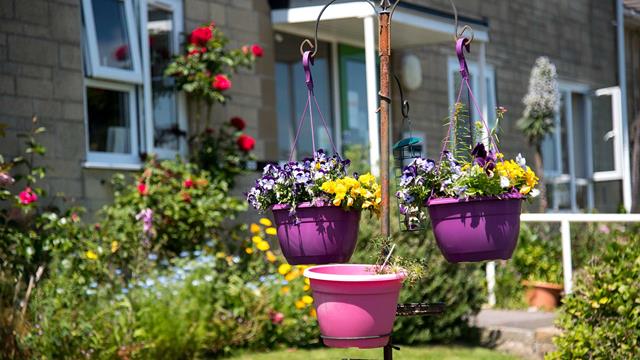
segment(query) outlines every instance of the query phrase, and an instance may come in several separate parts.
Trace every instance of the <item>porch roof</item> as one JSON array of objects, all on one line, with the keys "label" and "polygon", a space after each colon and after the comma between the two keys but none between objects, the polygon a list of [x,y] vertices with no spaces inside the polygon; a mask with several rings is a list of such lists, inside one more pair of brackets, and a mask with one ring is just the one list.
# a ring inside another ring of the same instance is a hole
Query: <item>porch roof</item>
[{"label": "porch roof", "polygon": [[[392,43],[394,48],[399,48],[438,43],[449,41],[453,38],[454,30],[454,18],[453,14],[413,4],[400,2],[394,14],[392,24]],[[364,36],[363,18],[375,15],[372,6],[363,1],[347,1],[336,3],[327,8],[322,17],[322,23],[319,27],[318,34],[320,39],[331,41],[337,41],[362,47]],[[280,31],[294,33],[312,38],[315,30],[315,21],[323,5],[317,1],[272,1],[271,19],[275,29]],[[467,24],[473,27],[475,39],[485,42],[489,41],[487,20],[459,16],[460,26]]]}]

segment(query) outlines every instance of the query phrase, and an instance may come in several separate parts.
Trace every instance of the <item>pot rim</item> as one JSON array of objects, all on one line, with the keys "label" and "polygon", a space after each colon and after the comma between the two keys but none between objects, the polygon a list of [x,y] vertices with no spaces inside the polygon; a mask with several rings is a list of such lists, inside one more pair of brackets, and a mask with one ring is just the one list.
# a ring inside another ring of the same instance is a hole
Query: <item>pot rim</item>
[{"label": "pot rim", "polygon": [[491,197],[475,197],[459,198],[447,197],[435,198],[431,198],[427,200],[427,206],[452,204],[465,203],[485,201],[500,201],[517,200],[521,201],[525,199],[520,195],[511,197],[489,196]]},{"label": "pot rim", "polygon": [[[306,208],[341,208],[347,211],[362,211],[355,209],[348,209],[350,210],[345,209],[340,206],[336,206],[329,202],[317,201],[319,202],[304,202],[297,205],[295,209]],[[288,204],[276,204],[271,207],[271,210],[286,210],[292,207]]]},{"label": "pot rim", "polygon": [[563,290],[564,286],[561,284],[542,281],[530,280],[523,280],[521,281],[522,285],[529,287],[536,287],[549,289],[558,290]]},{"label": "pot rim", "polygon": [[330,267],[374,267],[374,264],[328,264],[326,265],[319,265],[308,268],[304,270],[304,276],[314,280],[318,280],[340,282],[374,282],[398,280],[403,280],[407,276],[406,271],[402,271],[392,274],[381,274],[359,275],[352,275],[330,274],[318,272],[314,270]]}]

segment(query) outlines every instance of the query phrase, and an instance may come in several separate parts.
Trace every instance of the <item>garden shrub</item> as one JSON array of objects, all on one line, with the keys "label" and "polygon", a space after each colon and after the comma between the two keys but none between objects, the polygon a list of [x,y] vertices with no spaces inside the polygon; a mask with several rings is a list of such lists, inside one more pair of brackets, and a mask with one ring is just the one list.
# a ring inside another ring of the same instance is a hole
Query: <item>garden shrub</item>
[{"label": "garden shrub", "polygon": [[573,293],[565,298],[557,323],[563,330],[562,334],[554,339],[557,350],[547,356],[547,359],[635,359],[640,357],[640,235],[636,232],[625,235],[617,234],[616,241],[610,242],[600,254],[592,260],[588,266],[576,274]]},{"label": "garden shrub", "polygon": [[[402,288],[399,303],[430,303],[443,302],[446,307],[442,314],[422,317],[398,317],[395,323],[393,337],[396,344],[415,344],[429,342],[450,342],[464,337],[470,330],[468,323],[469,318],[478,312],[486,297],[482,267],[477,264],[449,264],[444,258],[437,247],[431,229],[427,228],[414,232],[403,232],[398,230],[398,220],[391,218],[393,233],[392,238],[396,246],[394,254],[407,259],[417,259],[424,265],[424,276],[411,286],[406,285]],[[378,255],[364,249],[374,236],[379,233],[379,222],[363,216],[358,245],[359,249],[351,262],[371,262]]]}]

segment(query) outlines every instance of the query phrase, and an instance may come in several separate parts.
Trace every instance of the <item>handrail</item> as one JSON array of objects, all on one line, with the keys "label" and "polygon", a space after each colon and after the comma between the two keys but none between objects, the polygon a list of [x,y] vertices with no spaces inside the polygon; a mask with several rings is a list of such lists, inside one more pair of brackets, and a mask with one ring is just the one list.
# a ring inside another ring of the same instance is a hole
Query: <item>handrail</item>
[{"label": "handrail", "polygon": [[[571,232],[570,223],[577,223],[621,222],[630,223],[640,222],[640,214],[636,213],[631,214],[609,213],[525,213],[520,216],[521,222],[547,222],[560,223],[561,227],[563,273],[564,291],[566,295],[572,293],[573,277],[573,273],[571,247]],[[496,303],[494,287],[495,287],[495,262],[491,261],[486,264],[486,275],[488,295],[488,302],[492,307]]]}]

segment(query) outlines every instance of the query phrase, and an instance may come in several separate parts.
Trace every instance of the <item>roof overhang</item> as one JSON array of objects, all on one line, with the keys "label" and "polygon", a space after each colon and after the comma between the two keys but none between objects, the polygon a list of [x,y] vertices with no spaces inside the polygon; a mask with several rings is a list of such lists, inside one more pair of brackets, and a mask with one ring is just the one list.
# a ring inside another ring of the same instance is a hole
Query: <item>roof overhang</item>
[{"label": "roof overhang", "polygon": [[[414,5],[407,4],[396,9],[392,21],[392,43],[394,47],[399,48],[446,42],[453,40],[454,26],[453,15],[440,11]],[[365,2],[361,1],[348,1],[334,4],[328,7],[323,14],[321,23],[318,30],[318,38],[329,41],[337,41],[353,45],[363,45],[364,34],[363,18],[375,15],[373,7]],[[272,22],[275,29],[280,31],[293,33],[312,38],[315,31],[315,22],[324,5],[310,5],[306,6],[277,8],[271,11]],[[489,41],[488,28],[486,21],[460,17],[460,26],[467,24],[473,27],[475,39],[484,42]]]}]

